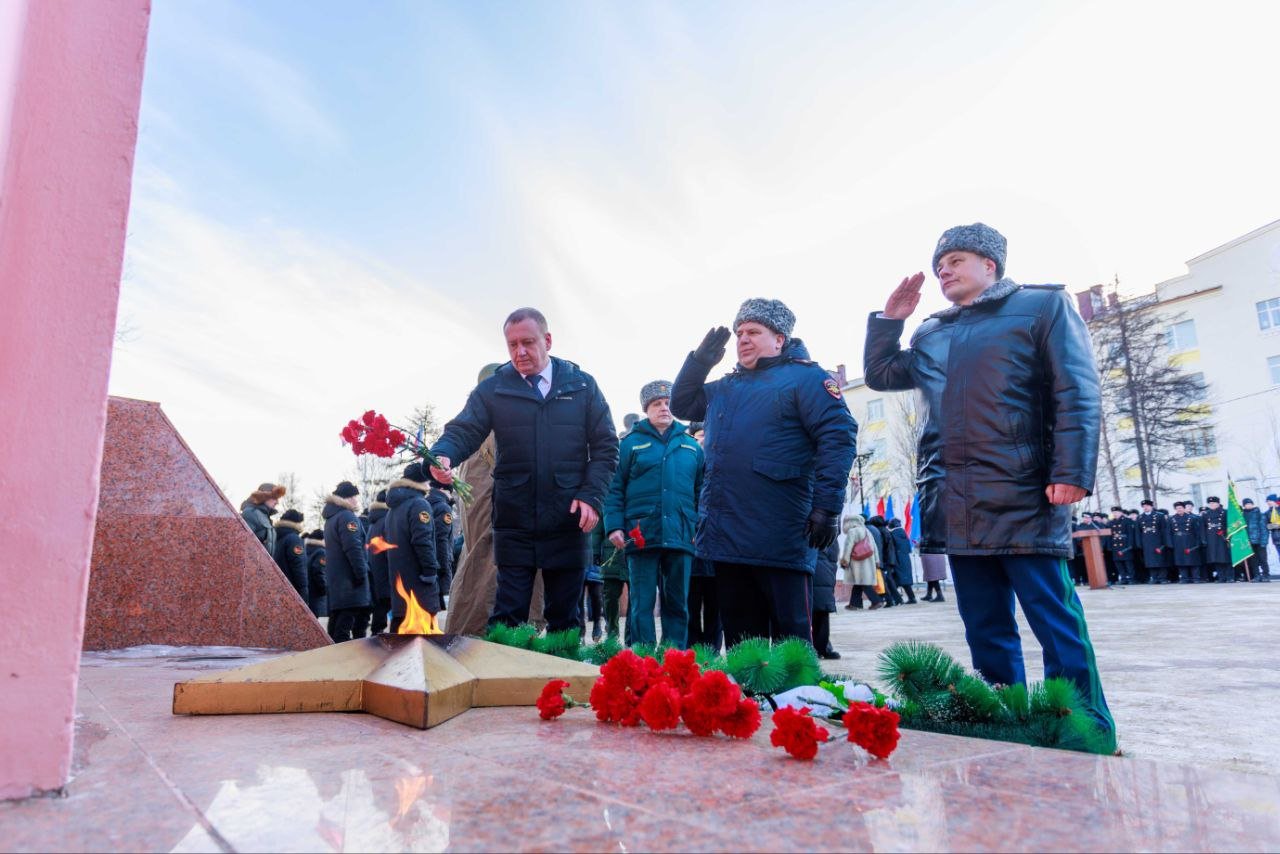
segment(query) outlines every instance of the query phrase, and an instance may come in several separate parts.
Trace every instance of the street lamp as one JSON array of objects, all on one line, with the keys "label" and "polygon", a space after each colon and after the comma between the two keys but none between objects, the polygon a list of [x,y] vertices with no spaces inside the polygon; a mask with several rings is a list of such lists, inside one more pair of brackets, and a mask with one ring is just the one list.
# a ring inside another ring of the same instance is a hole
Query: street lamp
[{"label": "street lamp", "polygon": [[856,455],[855,460],[858,473],[858,483],[860,503],[860,508],[866,507],[865,490],[862,470],[864,463],[868,463],[874,456],[874,452],[868,451]]}]

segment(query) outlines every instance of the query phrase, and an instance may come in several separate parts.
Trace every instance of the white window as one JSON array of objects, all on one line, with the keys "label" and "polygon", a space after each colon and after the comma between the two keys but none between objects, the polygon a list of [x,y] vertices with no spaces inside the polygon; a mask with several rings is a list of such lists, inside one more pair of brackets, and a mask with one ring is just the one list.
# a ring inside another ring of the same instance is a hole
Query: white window
[{"label": "white window", "polygon": [[868,422],[874,422],[884,419],[884,403],[883,399],[875,399],[868,402],[867,407],[867,418]]},{"label": "white window", "polygon": [[1271,356],[1267,360],[1270,381],[1272,385],[1280,385],[1280,356]]},{"label": "white window", "polygon": [[1182,439],[1185,455],[1189,457],[1200,457],[1209,456],[1217,453],[1216,439],[1211,427],[1202,427],[1187,432]]},{"label": "white window", "polygon": [[1186,320],[1169,326],[1166,331],[1166,338],[1165,343],[1168,350],[1175,352],[1191,349],[1197,346],[1197,340],[1194,320]]},{"label": "white window", "polygon": [[1256,303],[1256,308],[1260,330],[1266,330],[1274,328],[1280,328],[1280,298],[1274,298]]}]

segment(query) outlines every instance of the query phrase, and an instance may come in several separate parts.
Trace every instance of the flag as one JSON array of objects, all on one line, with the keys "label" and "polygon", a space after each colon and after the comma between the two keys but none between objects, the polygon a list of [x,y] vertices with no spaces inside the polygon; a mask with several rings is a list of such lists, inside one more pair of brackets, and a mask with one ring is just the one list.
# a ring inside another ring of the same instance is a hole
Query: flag
[{"label": "flag", "polygon": [[869,519],[871,515],[870,512],[870,508],[867,502],[864,500],[862,507],[862,515],[864,519]]},{"label": "flag", "polygon": [[1243,510],[1237,498],[1234,483],[1229,478],[1228,483],[1228,493],[1226,534],[1230,545],[1231,561],[1233,566],[1253,556],[1252,546],[1249,540],[1243,514]]},{"label": "flag", "polygon": [[913,519],[913,506],[915,503],[915,497],[908,497],[907,501],[904,507],[903,516],[903,528],[909,539],[912,539]]},{"label": "flag", "polygon": [[421,422],[418,426],[415,439],[415,444],[420,447],[423,443],[425,422]]},{"label": "flag", "polygon": [[887,500],[885,514],[884,513],[886,520],[894,518],[894,508],[892,496],[890,495]]},{"label": "flag", "polygon": [[883,517],[885,514],[885,499],[882,495],[877,504],[876,510],[876,514]]}]

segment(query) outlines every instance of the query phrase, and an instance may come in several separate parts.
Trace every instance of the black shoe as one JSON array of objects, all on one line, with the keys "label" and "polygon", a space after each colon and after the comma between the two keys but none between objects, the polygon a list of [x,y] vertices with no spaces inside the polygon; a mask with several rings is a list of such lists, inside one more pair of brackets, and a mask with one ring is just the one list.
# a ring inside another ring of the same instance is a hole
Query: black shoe
[{"label": "black shoe", "polygon": [[938,602],[946,602],[945,597],[940,592],[933,601]]},{"label": "black shoe", "polygon": [[820,654],[820,658],[827,660],[837,660],[842,658],[841,654],[834,650],[830,649]]},{"label": "black shoe", "polygon": [[854,611],[855,610],[862,610],[865,608],[860,604],[858,605],[845,605],[844,610]]}]

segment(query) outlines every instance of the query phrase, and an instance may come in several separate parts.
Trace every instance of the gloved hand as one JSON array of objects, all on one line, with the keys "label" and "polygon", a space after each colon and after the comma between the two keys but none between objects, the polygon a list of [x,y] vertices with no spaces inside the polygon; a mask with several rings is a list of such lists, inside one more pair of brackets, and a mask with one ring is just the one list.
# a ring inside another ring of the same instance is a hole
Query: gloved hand
[{"label": "gloved hand", "polygon": [[726,350],[725,346],[731,337],[731,333],[725,326],[711,328],[701,343],[694,352],[695,359],[705,366],[712,367],[720,362],[724,357]]},{"label": "gloved hand", "polygon": [[839,524],[838,515],[815,507],[809,515],[806,525],[806,533],[809,545],[820,550],[826,548],[837,539],[839,531]]}]

